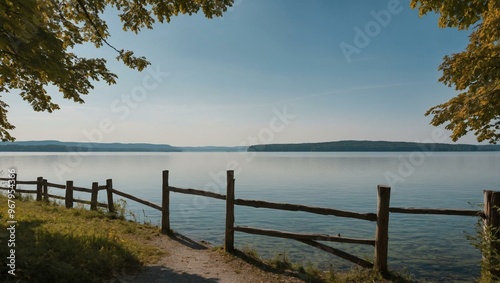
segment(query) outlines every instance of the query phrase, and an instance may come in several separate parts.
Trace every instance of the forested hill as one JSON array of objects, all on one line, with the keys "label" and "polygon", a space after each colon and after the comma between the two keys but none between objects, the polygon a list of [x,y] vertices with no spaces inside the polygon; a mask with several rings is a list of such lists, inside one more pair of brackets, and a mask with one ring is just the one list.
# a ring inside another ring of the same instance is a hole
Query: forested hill
[{"label": "forested hill", "polygon": [[5,142],[0,142],[0,152],[239,152],[246,151],[248,147],[238,146],[213,146],[179,147],[163,144],[133,143],[100,143],[78,142],[64,142],[53,140],[45,140],[43,141],[27,141]]},{"label": "forested hill", "polygon": [[292,144],[278,144],[254,145],[249,147],[247,151],[268,152],[350,152],[395,152],[418,151],[500,151],[500,145],[478,145],[456,144],[432,143],[400,142],[380,141],[337,141],[333,142],[310,143]]},{"label": "forested hill", "polygon": [[0,152],[178,152],[183,151],[179,148],[168,145],[137,143],[94,143],[72,142],[63,142],[50,140],[48,141],[25,141],[9,143],[0,143]]}]

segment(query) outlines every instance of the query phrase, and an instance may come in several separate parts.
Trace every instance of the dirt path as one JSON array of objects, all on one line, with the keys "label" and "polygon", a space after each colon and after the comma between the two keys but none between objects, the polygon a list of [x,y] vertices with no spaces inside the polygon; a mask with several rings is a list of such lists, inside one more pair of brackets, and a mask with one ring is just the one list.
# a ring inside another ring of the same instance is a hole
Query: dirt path
[{"label": "dirt path", "polygon": [[237,256],[230,255],[216,249],[212,248],[204,243],[198,243],[177,234],[172,237],[161,235],[152,239],[151,243],[168,253],[156,263],[145,266],[139,274],[122,276],[113,281],[118,282],[130,282],[147,283],[151,282],[194,283],[207,283],[260,282],[266,283],[271,282],[305,282],[290,274],[281,274],[277,272],[267,272],[255,265],[248,263],[252,260],[241,255]]}]

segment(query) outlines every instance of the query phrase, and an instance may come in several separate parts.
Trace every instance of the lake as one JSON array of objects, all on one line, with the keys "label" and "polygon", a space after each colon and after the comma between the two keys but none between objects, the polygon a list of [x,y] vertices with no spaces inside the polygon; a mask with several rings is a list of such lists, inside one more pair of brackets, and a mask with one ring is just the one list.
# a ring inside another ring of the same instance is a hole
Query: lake
[{"label": "lake", "polygon": [[[392,184],[391,206],[408,207],[478,209],[483,200],[483,189],[500,190],[500,152],[446,152],[426,153],[420,152],[372,153],[265,153],[231,152],[185,153],[90,153],[85,156],[60,153],[0,153],[0,167],[4,176],[9,168],[17,168],[19,180],[34,180],[40,175],[52,182],[62,184],[67,180],[73,180],[76,186],[91,188],[92,181],[104,186],[106,179],[113,179],[114,188],[161,205],[161,182],[162,170],[170,170],[170,186],[204,189],[225,194],[226,169],[235,169],[235,193],[237,198],[283,202],[333,208],[358,212],[376,212],[377,195],[376,190],[378,184]],[[390,214],[389,242],[389,268],[401,270],[412,275],[414,279],[444,282],[469,282],[479,275],[480,254],[466,238],[467,234],[474,235],[477,221],[476,217],[398,214]],[[365,221],[304,213],[236,206],[235,224],[299,232],[338,234],[347,237],[374,238],[375,223]],[[205,240],[219,246],[223,243],[225,220],[225,202],[218,200],[171,193],[171,227],[176,231],[197,240]],[[353,265],[324,252],[294,241],[235,232],[235,248],[253,248],[264,257],[287,256],[295,261],[327,268],[342,269]],[[160,213],[128,200],[129,217],[141,221],[148,221],[154,224],[160,224]],[[339,243],[333,243],[332,246],[370,260],[373,258],[373,247]],[[51,193],[63,193],[58,189],[52,188]],[[100,199],[104,200],[104,194],[100,194]]]}]

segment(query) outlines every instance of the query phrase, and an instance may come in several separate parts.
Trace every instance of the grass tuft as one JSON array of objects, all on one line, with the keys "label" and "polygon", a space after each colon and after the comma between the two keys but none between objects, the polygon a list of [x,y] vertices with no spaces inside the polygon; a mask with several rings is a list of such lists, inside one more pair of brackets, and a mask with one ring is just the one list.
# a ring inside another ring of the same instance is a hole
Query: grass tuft
[{"label": "grass tuft", "polygon": [[[500,228],[496,228],[490,225],[486,226],[484,224],[484,220],[479,217],[476,224],[475,234],[473,235],[466,234],[466,238],[471,242],[469,243],[479,250],[483,256],[481,262],[481,272],[480,277],[478,280],[479,283],[500,282],[500,254],[498,250],[492,247],[500,247]],[[500,208],[497,208],[500,212]]]},{"label": "grass tuft", "polygon": [[373,270],[359,267],[354,267],[350,270],[346,271],[336,271],[332,269],[328,271],[321,270],[310,263],[306,265],[297,264],[292,262],[286,252],[279,253],[270,259],[263,259],[259,256],[257,250],[248,246],[244,246],[241,252],[237,252],[236,255],[266,271],[291,274],[301,279],[305,282],[312,283],[345,283],[374,282],[387,283],[391,282],[396,283],[413,283],[409,275],[402,272],[391,272],[385,276]]}]

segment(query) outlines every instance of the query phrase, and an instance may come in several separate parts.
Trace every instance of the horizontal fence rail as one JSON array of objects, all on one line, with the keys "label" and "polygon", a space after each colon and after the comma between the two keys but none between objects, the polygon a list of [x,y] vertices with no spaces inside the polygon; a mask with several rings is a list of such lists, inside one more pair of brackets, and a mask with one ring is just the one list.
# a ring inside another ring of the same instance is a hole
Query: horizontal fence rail
[{"label": "horizontal fence rail", "polygon": [[[36,185],[37,183],[37,181],[17,181],[16,180],[17,184],[26,185]],[[0,179],[1,180],[3,180],[6,181],[11,179],[1,178]]]},{"label": "horizontal fence rail", "polygon": [[61,189],[66,189],[66,185],[57,184],[48,182],[46,184],[47,186]]},{"label": "horizontal fence rail", "polygon": [[369,268],[374,267],[374,264],[365,260],[345,252],[327,245],[325,245],[315,241],[302,239],[297,240],[305,244],[315,247],[332,254],[344,259],[350,261],[359,265],[363,267]]},{"label": "horizontal fence rail", "polygon": [[[37,191],[35,190],[30,190],[20,189],[16,189],[16,192],[23,193],[37,193]],[[10,188],[0,188],[0,189],[7,190]]]},{"label": "horizontal fence rail", "polygon": [[168,185],[168,190],[172,192],[175,192],[185,194],[195,195],[208,197],[222,200],[226,200],[226,196],[221,194],[196,189],[186,188],[180,188],[169,186]]},{"label": "horizontal fence rail", "polygon": [[299,211],[312,213],[324,215],[331,215],[339,217],[353,218],[358,219],[372,221],[376,221],[377,217],[376,213],[361,213],[346,211],[338,210],[329,208],[315,207],[303,205],[283,203],[278,203],[263,201],[251,200],[239,199],[235,199],[233,204],[237,205],[248,206],[258,208],[265,208],[282,210],[293,211]]},{"label": "horizontal fence rail", "polygon": [[85,188],[81,187],[75,187],[77,186],[73,187],[73,190],[76,191],[90,193],[92,193],[92,189]]},{"label": "horizontal fence rail", "polygon": [[330,235],[324,234],[300,233],[290,232],[286,232],[268,229],[258,228],[254,228],[246,226],[235,226],[234,229],[236,231],[260,235],[264,235],[283,238],[292,239],[315,240],[337,242],[346,243],[361,244],[375,246],[375,240],[367,239],[347,238],[339,236]]},{"label": "horizontal fence rail", "polygon": [[126,193],[113,189],[112,192],[117,195],[124,197],[142,204],[150,207],[157,210],[161,211],[162,209],[162,207],[158,205],[148,201],[144,200],[141,199]]},{"label": "horizontal fence rail", "polygon": [[448,209],[442,209],[420,208],[411,208],[413,207],[408,208],[390,207],[389,210],[392,213],[396,213],[419,214],[431,214],[438,215],[461,216],[477,216],[484,217],[484,212],[479,210],[470,210]]}]

